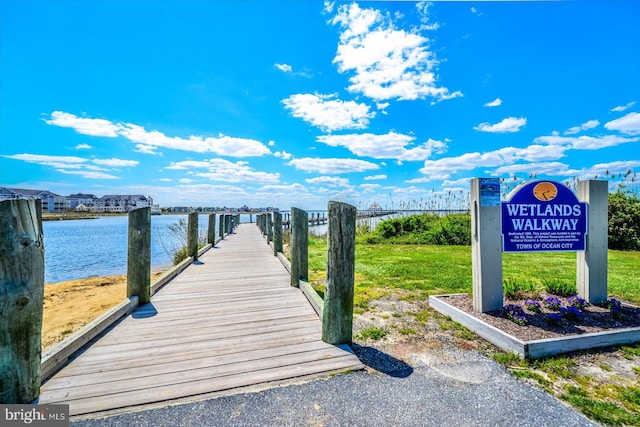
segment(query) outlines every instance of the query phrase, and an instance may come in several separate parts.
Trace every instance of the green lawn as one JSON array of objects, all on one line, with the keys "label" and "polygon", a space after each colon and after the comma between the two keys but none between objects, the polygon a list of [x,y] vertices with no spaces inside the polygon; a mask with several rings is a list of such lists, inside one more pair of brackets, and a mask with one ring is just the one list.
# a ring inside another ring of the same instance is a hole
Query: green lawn
[{"label": "green lawn", "polygon": [[[417,291],[424,296],[438,294],[471,292],[472,284],[471,250],[470,246],[453,246],[374,244],[356,243],[356,299],[359,293],[377,294],[399,289]],[[532,281],[536,283],[542,283],[546,280],[557,280],[575,283],[576,277],[576,253],[560,253],[541,252],[537,253],[503,253],[503,278]],[[634,303],[640,303],[640,252],[611,251],[608,262],[609,294],[623,300]],[[309,237],[309,259],[310,281],[321,282],[325,275],[326,263],[326,239],[319,237]]]}]

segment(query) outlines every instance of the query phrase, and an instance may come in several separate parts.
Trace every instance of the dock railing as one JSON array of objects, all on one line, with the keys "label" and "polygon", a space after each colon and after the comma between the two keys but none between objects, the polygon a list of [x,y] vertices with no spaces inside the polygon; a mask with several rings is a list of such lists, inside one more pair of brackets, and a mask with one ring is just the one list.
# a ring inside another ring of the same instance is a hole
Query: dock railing
[{"label": "dock railing", "polygon": [[[44,297],[44,244],[40,200],[6,200],[0,202],[0,249],[3,255],[0,263],[2,274],[0,280],[8,291],[0,292],[0,382],[0,404],[34,403],[40,394],[40,385],[66,364],[69,358],[86,344],[123,317],[131,313],[139,305],[148,303],[152,295],[221,240],[233,232],[240,222],[240,215],[233,213],[209,214],[208,244],[198,250],[198,213],[188,215],[187,236],[188,257],[165,272],[155,280],[151,282],[151,223],[150,206],[129,211],[128,223],[127,295],[124,300],[43,353],[41,341]],[[216,217],[219,225],[219,237],[215,238]]]},{"label": "dock railing", "polygon": [[293,207],[290,213],[290,261],[282,252],[282,226],[280,222],[282,217],[279,212],[259,214],[256,223],[266,240],[274,248],[274,255],[278,257],[291,275],[291,285],[301,289],[320,318],[322,325],[322,340],[331,344],[351,344],[353,335],[353,311],[355,268],[355,241],[357,209],[345,203],[329,201],[326,220],[328,224],[327,243],[327,266],[326,289],[323,299],[308,282],[308,226],[313,223],[306,211]]}]

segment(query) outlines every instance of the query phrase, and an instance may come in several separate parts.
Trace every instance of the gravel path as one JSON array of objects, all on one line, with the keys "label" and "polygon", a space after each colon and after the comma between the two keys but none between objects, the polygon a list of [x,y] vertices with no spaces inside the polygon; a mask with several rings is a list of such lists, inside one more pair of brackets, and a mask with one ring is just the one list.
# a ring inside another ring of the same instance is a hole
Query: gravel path
[{"label": "gravel path", "polygon": [[328,379],[269,389],[259,392],[225,396],[209,400],[172,406],[98,419],[87,419],[71,423],[77,427],[110,426],[304,426],[522,426],[589,426],[595,424],[549,395],[514,378],[501,366],[478,352],[449,349],[413,358],[408,364],[369,347],[356,347],[355,351],[369,368],[363,371],[340,375]]}]

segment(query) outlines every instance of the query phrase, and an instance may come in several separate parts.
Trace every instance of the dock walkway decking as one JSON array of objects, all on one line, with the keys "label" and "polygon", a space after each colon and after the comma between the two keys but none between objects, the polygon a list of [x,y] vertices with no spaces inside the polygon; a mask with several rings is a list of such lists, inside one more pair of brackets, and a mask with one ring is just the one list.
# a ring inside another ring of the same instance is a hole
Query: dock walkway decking
[{"label": "dock walkway decking", "polygon": [[153,296],[150,303],[139,307],[131,314],[116,324],[44,384],[41,389],[40,404],[69,403],[71,416],[128,410],[133,407],[186,398],[208,397],[234,389],[266,386],[305,377],[313,377],[362,368],[362,364],[348,348],[333,346],[321,341],[321,322],[301,290],[291,287],[288,273],[254,225],[242,224],[230,235],[208,251]]}]

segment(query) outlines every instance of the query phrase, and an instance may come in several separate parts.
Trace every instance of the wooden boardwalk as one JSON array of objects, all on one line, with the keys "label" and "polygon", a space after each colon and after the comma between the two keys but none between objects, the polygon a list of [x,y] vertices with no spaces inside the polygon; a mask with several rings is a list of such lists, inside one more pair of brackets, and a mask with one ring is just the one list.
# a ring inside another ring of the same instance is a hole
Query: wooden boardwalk
[{"label": "wooden boardwalk", "polygon": [[42,386],[39,404],[69,403],[71,415],[130,410],[137,406],[188,398],[202,398],[241,388],[262,387],[297,379],[327,375],[342,371],[362,368],[360,361],[348,349],[322,343],[320,320],[301,291],[290,286],[289,274],[253,224],[243,224],[231,235],[203,255],[152,297],[151,303],[140,307],[113,327]]}]

